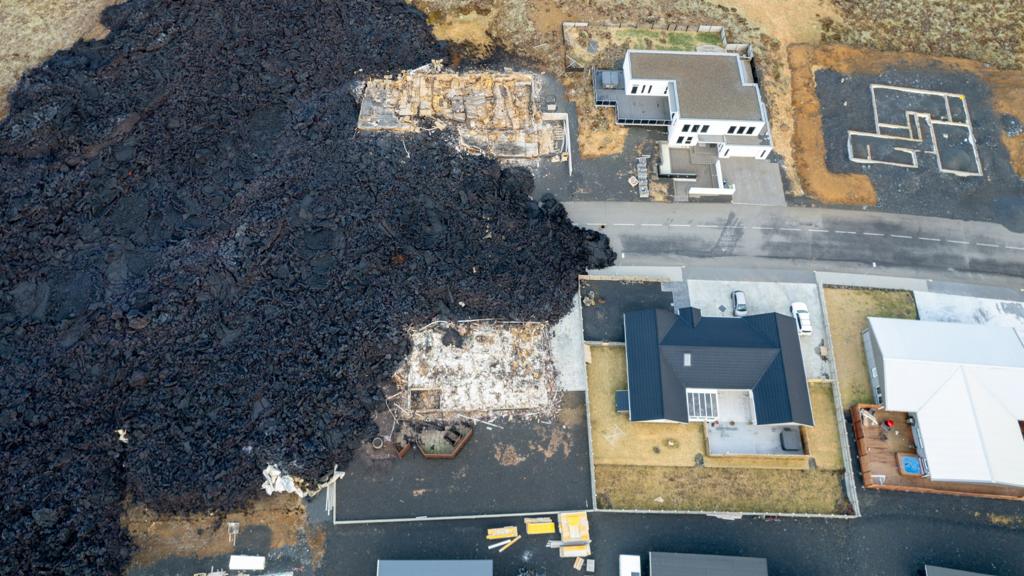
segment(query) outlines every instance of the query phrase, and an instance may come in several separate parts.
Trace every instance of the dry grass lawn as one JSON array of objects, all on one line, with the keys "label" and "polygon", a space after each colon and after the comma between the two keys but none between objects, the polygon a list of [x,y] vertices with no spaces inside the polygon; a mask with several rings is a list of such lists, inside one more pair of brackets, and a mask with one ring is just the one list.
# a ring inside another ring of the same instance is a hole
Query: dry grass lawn
[{"label": "dry grass lawn", "polygon": [[603,509],[662,510],[816,513],[820,514],[845,513],[847,506],[842,486],[842,471],[815,471],[688,468],[595,465],[598,506]]},{"label": "dry grass lawn", "polygon": [[704,452],[704,440],[703,425],[694,424],[630,423],[627,415],[615,412],[614,391],[626,388],[625,351],[623,347],[607,347],[593,346],[591,350],[591,361],[587,368],[588,376],[592,448],[595,465],[615,465],[691,467],[695,465],[695,456]]},{"label": "dry grass lawn", "polygon": [[818,470],[842,470],[844,466],[838,432],[838,428],[831,382],[825,381],[812,381],[809,385],[815,426],[807,429],[805,436],[808,450],[814,459]]},{"label": "dry grass lawn", "polygon": [[141,506],[130,506],[124,516],[124,522],[137,549],[132,558],[132,565],[137,568],[147,566],[169,557],[189,557],[200,558],[233,553],[229,538],[227,521],[239,522],[242,530],[258,526],[266,526],[270,531],[270,547],[274,549],[301,544],[308,545],[315,560],[322,558],[323,534],[319,534],[307,524],[306,510],[301,500],[290,494],[280,494],[269,497],[256,498],[250,510],[227,514],[223,517],[207,514],[180,516],[158,515]]},{"label": "dry grass lawn", "polygon": [[[811,382],[810,387],[816,426],[807,431],[807,445],[816,464],[816,470],[809,469],[809,457],[757,456],[712,457],[706,454],[703,424],[630,423],[627,416],[614,412],[614,391],[626,388],[625,351],[623,347],[594,347],[590,348],[591,361],[588,365],[588,395],[595,476],[599,504],[604,508],[725,511],[832,513],[845,510],[846,503],[841,486],[842,462],[831,385],[827,382]],[[698,454],[704,465],[696,465]]]},{"label": "dry grass lawn", "polygon": [[848,408],[858,403],[871,403],[873,399],[869,382],[862,333],[867,327],[867,316],[896,318],[917,319],[917,310],[912,292],[888,290],[835,288],[827,287],[824,292],[835,360],[843,405]]}]

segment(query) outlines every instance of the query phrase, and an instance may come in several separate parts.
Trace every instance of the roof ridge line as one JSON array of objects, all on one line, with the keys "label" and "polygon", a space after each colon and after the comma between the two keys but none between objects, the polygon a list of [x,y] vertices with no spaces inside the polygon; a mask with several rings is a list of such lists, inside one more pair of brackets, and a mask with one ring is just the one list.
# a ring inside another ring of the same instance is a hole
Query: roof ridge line
[{"label": "roof ridge line", "polygon": [[[966,374],[964,374],[964,387],[968,397],[971,407],[971,412],[974,417],[974,425],[980,441],[983,455],[985,459],[986,468],[989,474],[989,481],[994,483],[996,477],[992,465],[992,459],[990,456],[988,444],[985,439],[986,438],[979,425],[979,418],[978,418],[972,390],[973,386],[969,385]],[[989,389],[985,386],[979,386],[986,391]],[[1002,402],[997,402],[1003,410]],[[997,398],[993,397],[994,400],[1000,400]]]}]

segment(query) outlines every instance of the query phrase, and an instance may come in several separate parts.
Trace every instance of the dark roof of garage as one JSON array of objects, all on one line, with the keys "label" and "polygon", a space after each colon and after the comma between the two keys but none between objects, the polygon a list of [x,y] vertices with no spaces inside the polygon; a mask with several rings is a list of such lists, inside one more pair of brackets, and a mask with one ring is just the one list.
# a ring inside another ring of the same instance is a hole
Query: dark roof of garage
[{"label": "dark roof of garage", "polygon": [[767,565],[767,560],[762,558],[692,554],[685,554],[650,552],[649,559],[651,576],[768,576]]},{"label": "dark roof of garage", "polygon": [[493,576],[493,562],[489,559],[484,560],[378,560],[377,567],[377,576]]},{"label": "dark roof of garage", "polygon": [[[755,315],[742,318],[702,317],[698,308],[684,308],[677,315],[666,309],[645,309],[624,314],[630,418],[635,421],[664,419],[687,422],[686,388],[753,390],[757,424],[795,423],[813,425],[809,395],[795,322],[791,317],[775,313]],[[683,360],[688,353],[691,361],[688,367]]]},{"label": "dark roof of garage", "polygon": [[925,567],[925,576],[987,576],[986,574],[939,567],[935,566],[927,565]]}]

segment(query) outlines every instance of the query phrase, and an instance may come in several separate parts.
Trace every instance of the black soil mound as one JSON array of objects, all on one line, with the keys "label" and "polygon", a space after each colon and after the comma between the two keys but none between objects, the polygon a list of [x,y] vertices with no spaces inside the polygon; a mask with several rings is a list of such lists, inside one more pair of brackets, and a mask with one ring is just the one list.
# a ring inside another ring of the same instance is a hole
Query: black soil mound
[{"label": "black soil mound", "polygon": [[369,136],[354,132],[356,79],[416,67],[446,52],[431,37],[422,15],[395,0],[241,2],[237,0],[135,0],[106,11],[107,40],[77,44],[25,76],[0,127],[0,457],[3,470],[0,522],[0,572],[16,574],[120,573],[132,550],[118,519],[127,499],[170,513],[243,507],[257,492],[263,466],[272,462],[312,480],[349,461],[353,449],[376,433],[370,416],[381,404],[379,388],[408,350],[404,329],[439,317],[555,320],[569,310],[578,272],[613,261],[606,238],[571,226],[560,204],[530,201],[533,183],[528,173],[456,153],[437,136]]}]

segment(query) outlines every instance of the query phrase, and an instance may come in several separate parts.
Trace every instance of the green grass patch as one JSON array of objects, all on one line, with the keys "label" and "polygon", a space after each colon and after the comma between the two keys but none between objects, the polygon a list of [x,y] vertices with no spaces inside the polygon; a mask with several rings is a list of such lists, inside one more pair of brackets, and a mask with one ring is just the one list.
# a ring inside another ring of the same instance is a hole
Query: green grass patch
[{"label": "green grass patch", "polygon": [[702,44],[721,45],[721,37],[718,33],[698,32],[671,31],[629,28],[622,28],[613,30],[612,36],[616,43],[625,43],[629,48],[659,50],[692,51]]}]

